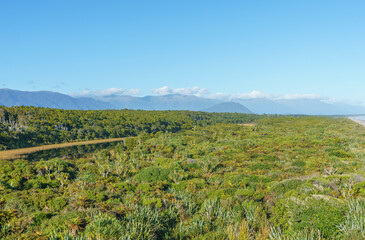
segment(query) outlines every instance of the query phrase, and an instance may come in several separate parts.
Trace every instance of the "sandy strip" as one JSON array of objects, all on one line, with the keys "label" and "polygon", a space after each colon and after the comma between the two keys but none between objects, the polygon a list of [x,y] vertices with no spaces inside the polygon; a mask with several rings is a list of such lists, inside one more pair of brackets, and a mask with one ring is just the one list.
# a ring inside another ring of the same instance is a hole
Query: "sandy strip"
[{"label": "sandy strip", "polygon": [[0,151],[0,159],[14,159],[33,153],[40,151],[53,149],[70,147],[75,146],[93,144],[106,143],[111,142],[122,141],[127,138],[109,138],[111,139],[91,140],[87,141],[73,142],[57,144],[45,145],[33,147],[16,149]]},{"label": "sandy strip", "polygon": [[361,120],[354,117],[349,117],[349,119],[365,127],[365,120]]}]

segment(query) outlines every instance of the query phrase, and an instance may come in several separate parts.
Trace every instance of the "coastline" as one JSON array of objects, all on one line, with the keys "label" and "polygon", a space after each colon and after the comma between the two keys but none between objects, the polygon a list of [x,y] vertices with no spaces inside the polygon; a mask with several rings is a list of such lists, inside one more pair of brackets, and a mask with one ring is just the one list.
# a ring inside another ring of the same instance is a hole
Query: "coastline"
[{"label": "coastline", "polygon": [[364,128],[365,126],[365,120],[361,120],[354,117],[349,117],[349,119],[363,126]]}]

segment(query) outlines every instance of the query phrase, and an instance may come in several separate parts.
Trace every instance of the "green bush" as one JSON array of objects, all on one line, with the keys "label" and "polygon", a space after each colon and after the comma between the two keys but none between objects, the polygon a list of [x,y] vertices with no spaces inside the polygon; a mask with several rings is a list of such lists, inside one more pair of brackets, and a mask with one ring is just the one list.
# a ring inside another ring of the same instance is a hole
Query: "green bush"
[{"label": "green bush", "polygon": [[364,197],[365,197],[365,181],[361,181],[363,182],[356,183],[353,188],[354,194]]},{"label": "green bush", "polygon": [[243,189],[238,189],[235,194],[236,196],[241,197],[248,198],[254,195],[255,191],[255,189],[253,188],[247,188]]},{"label": "green bush", "polygon": [[135,148],[137,145],[138,144],[136,139],[134,138],[128,138],[124,140],[124,143],[127,150],[131,150]]},{"label": "green bush", "polygon": [[144,199],[143,201],[143,205],[150,205],[155,207],[160,208],[162,207],[162,203],[160,198],[154,198],[150,199]]},{"label": "green bush", "polygon": [[168,174],[169,176],[170,171],[168,169],[164,169],[157,167],[153,167],[150,167],[142,169],[135,177],[136,181],[138,182],[142,182],[153,183],[157,181],[168,181],[169,179]]},{"label": "green bush", "polygon": [[53,214],[49,213],[40,212],[36,214],[33,219],[33,226],[37,226],[41,225],[42,222],[46,219],[48,219],[52,217],[52,215]]},{"label": "green bush", "polygon": [[247,167],[248,168],[253,171],[260,170],[264,170],[266,171],[271,169],[275,167],[276,166],[275,164],[263,163],[254,163],[256,164],[252,164]]},{"label": "green bush", "polygon": [[294,161],[291,165],[295,167],[302,168],[306,166],[306,162],[299,160],[298,161]]},{"label": "green bush", "polygon": [[85,229],[85,235],[93,239],[119,239],[122,234],[123,234],[124,230],[123,226],[122,226],[121,222],[114,218],[107,216],[102,216],[104,215],[100,216],[95,217],[93,221],[88,224]]},{"label": "green bush", "polygon": [[78,231],[83,229],[90,218],[88,215],[88,212],[84,211],[72,210],[74,211],[67,211],[62,214],[53,216],[49,219],[44,220],[41,224],[39,230],[47,234],[50,234],[56,232],[67,232],[71,230],[72,230],[72,228]]},{"label": "green bush", "polygon": [[114,185],[120,192],[124,193],[129,192],[133,192],[136,187],[133,185],[127,182],[117,182],[119,183],[115,183]]},{"label": "green bush", "polygon": [[296,232],[303,231],[310,232],[313,228],[319,230],[323,238],[333,238],[337,231],[337,226],[343,221],[344,217],[344,206],[339,202],[334,202],[334,200],[327,200],[320,198],[318,199],[314,198],[310,198],[305,201],[298,200],[292,203],[289,210],[291,213],[292,217],[290,221],[292,231]]},{"label": "green bush", "polygon": [[13,189],[21,190],[23,188],[25,181],[26,180],[22,177],[15,177],[17,178],[13,178],[8,181],[8,186],[9,186]]},{"label": "green bush", "polygon": [[230,198],[235,195],[235,190],[230,188],[223,188],[221,189],[208,191],[208,197],[211,198],[225,199]]},{"label": "green bush", "polygon": [[58,197],[53,199],[49,201],[48,200],[48,205],[50,209],[50,211],[54,211],[56,212],[60,211],[64,209],[68,203],[67,198],[65,197]]},{"label": "green bush", "polygon": [[292,179],[294,180],[285,180],[274,184],[272,187],[271,191],[275,194],[283,194],[288,191],[297,189],[303,183],[301,180],[297,179]]},{"label": "green bush", "polygon": [[144,193],[153,192],[154,190],[154,189],[150,183],[140,183],[136,188],[136,192],[140,192]]},{"label": "green bush", "polygon": [[205,180],[201,178],[195,178],[191,179],[182,181],[179,183],[174,185],[174,187],[177,191],[181,191],[186,190],[190,192],[195,192],[204,188],[207,184]]},{"label": "green bush", "polygon": [[334,150],[336,151],[332,151],[329,155],[331,156],[335,156],[341,158],[349,158],[353,157],[353,154],[347,152],[343,150]]}]

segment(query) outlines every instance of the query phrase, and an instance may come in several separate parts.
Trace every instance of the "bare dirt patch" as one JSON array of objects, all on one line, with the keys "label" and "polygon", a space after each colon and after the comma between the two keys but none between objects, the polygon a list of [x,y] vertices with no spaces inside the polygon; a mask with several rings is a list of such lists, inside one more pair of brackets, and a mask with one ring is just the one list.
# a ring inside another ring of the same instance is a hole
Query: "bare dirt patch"
[{"label": "bare dirt patch", "polygon": [[112,142],[121,141],[125,140],[127,138],[109,138],[111,139],[106,139],[94,140],[86,141],[74,142],[55,144],[38,146],[34,147],[16,149],[0,151],[0,159],[3,159],[8,160],[20,158],[29,154],[45,150],[70,147],[74,146],[83,145],[95,144]]},{"label": "bare dirt patch", "polygon": [[241,124],[237,124],[240,126],[255,126],[258,124],[256,123],[245,123]]}]

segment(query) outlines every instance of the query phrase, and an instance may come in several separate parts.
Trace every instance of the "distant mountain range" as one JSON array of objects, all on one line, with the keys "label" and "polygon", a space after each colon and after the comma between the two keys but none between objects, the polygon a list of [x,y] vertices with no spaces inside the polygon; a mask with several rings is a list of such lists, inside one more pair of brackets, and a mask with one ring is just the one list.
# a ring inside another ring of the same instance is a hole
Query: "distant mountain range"
[{"label": "distant mountain range", "polygon": [[173,95],[154,96],[136,97],[130,96],[112,95],[101,97],[94,98],[97,100],[111,104],[116,108],[121,109],[125,108],[130,109],[158,110],[185,110],[200,111],[221,102],[221,101],[203,98],[198,97],[190,95],[186,95],[172,94]]},{"label": "distant mountain range", "polygon": [[89,110],[93,109],[97,110],[101,109],[116,108],[108,103],[92,99],[93,98],[75,98],[68,95],[63,94],[54,92],[46,91],[40,91],[34,92],[22,91],[7,89],[0,89],[0,105],[9,106],[28,106],[47,107],[51,108],[72,109],[76,109]]},{"label": "distant mountain range", "polygon": [[183,95],[175,94],[159,96],[149,96],[141,97],[114,95],[99,97],[72,97],[68,95],[55,92],[45,91],[40,91],[32,92],[7,89],[0,89],[0,105],[9,106],[34,106],[55,108],[68,109],[96,110],[105,109],[124,109],[163,110],[186,110],[216,112],[230,112],[266,114],[295,114],[318,115],[346,115],[365,114],[365,106],[352,105],[343,103],[326,103],[319,99],[302,99],[286,100],[282,99],[276,100],[263,98],[245,99],[233,99],[228,102],[189,95]]},{"label": "distant mountain range", "polygon": [[207,109],[206,109],[202,111],[211,112],[216,112],[220,113],[222,112],[241,113],[254,113],[251,111],[246,107],[239,103],[231,102],[225,102],[223,103],[219,103]]},{"label": "distant mountain range", "polygon": [[268,114],[293,114],[316,115],[340,115],[365,114],[365,107],[363,106],[352,105],[339,102],[333,103],[326,103],[319,99],[289,99],[291,100],[283,99],[275,100],[260,98],[255,99],[238,99],[232,100],[242,104],[256,113],[261,114],[267,113]]}]

